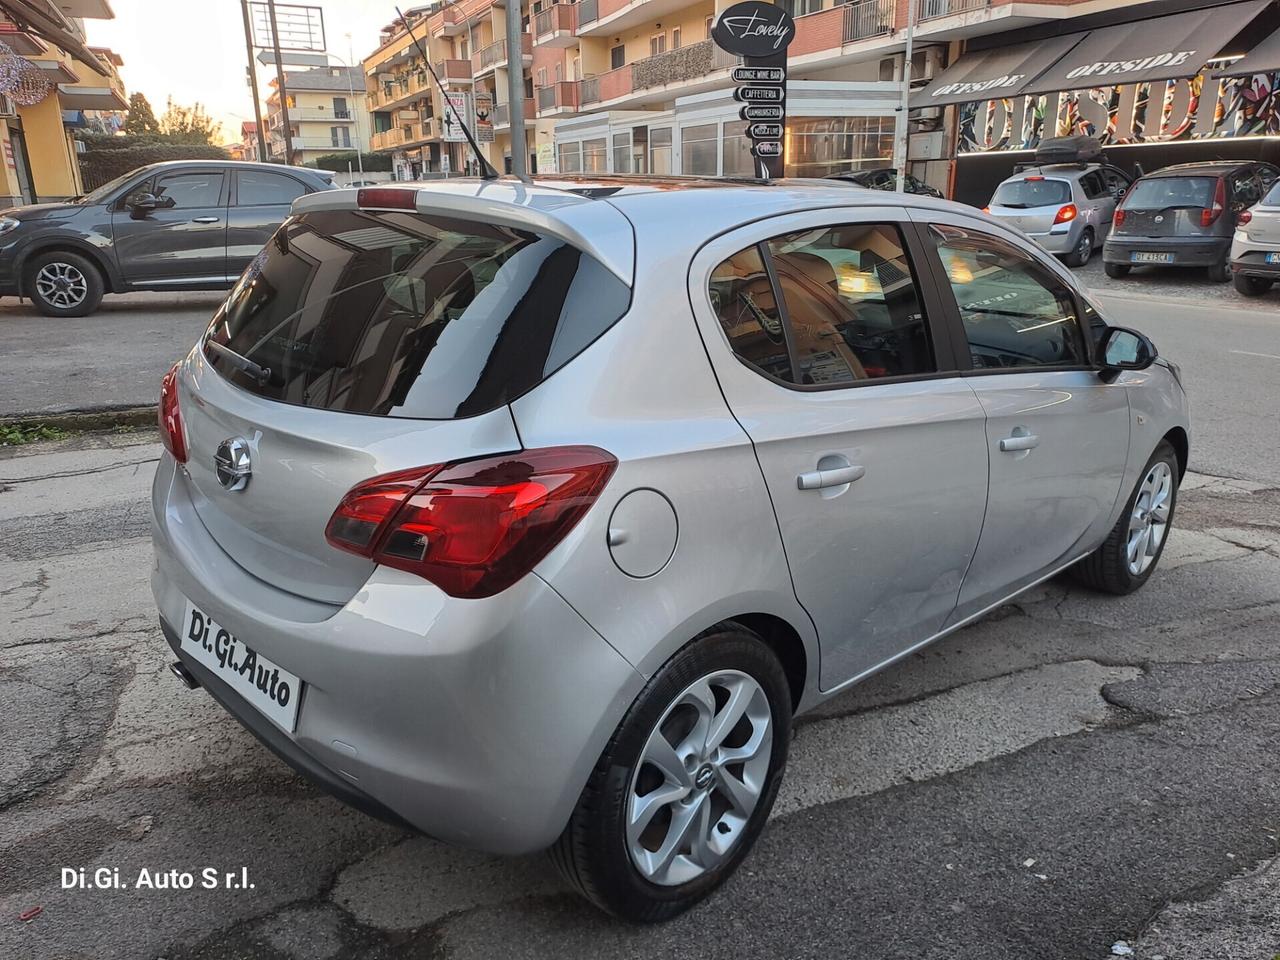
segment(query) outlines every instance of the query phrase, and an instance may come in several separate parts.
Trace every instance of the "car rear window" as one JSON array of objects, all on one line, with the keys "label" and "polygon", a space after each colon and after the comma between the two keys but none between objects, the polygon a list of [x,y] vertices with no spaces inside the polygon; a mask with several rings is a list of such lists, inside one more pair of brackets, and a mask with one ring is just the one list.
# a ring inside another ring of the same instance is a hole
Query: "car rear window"
[{"label": "car rear window", "polygon": [[233,360],[205,346],[204,355],[220,374],[244,390],[285,403],[355,413],[445,420],[485,413],[524,394],[583,350],[628,310],[630,288],[593,258],[561,240],[531,231],[409,212],[311,211],[288,220],[244,273],[214,317],[206,335],[271,372],[264,383],[246,373]]},{"label": "car rear window", "polygon": [[1165,209],[1173,207],[1211,207],[1217,179],[1212,177],[1173,177],[1154,177],[1140,180],[1134,184],[1123,203],[1123,207],[1128,210],[1153,209]]},{"label": "car rear window", "polygon": [[1055,179],[1031,178],[1005,181],[997,189],[992,200],[992,205],[996,205],[1015,208],[1027,208],[1068,203],[1071,198],[1070,186],[1067,181]]}]

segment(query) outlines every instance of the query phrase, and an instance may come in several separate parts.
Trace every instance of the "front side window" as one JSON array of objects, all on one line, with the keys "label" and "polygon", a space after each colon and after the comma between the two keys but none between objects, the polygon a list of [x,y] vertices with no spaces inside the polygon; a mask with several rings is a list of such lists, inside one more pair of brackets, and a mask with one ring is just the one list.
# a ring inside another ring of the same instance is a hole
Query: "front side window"
[{"label": "front side window", "polygon": [[627,312],[631,290],[591,256],[552,236],[468,220],[392,212],[324,209],[289,218],[246,271],[214,317],[206,337],[270,370],[264,383],[252,378],[206,344],[205,356],[221,375],[242,389],[272,400],[322,409],[375,415],[441,419],[478,415],[515,400],[574,357]]},{"label": "front side window", "polygon": [[929,228],[957,303],[975,370],[1052,366],[1088,366],[1089,359],[1071,291],[1049,269],[1007,241],[966,228],[935,224]]},{"label": "front side window", "polygon": [[221,195],[224,175],[220,172],[194,173],[161,174],[156,180],[155,195],[173,199],[175,208],[185,209],[217,206]]}]

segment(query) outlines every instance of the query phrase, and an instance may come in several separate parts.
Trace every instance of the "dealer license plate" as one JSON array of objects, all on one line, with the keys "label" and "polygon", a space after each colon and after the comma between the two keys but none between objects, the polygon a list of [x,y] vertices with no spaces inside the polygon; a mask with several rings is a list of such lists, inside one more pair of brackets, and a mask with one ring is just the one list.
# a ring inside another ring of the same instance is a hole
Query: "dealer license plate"
[{"label": "dealer license plate", "polygon": [[1268,252],[1266,255],[1266,263],[1280,265],[1280,252]]},{"label": "dealer license plate", "polygon": [[1174,257],[1173,252],[1131,252],[1131,262],[1140,263],[1173,263]]},{"label": "dealer license plate", "polygon": [[234,636],[187,599],[182,630],[180,648],[226,683],[246,701],[287,732],[291,733],[295,730],[303,684],[297,676],[283,669]]}]

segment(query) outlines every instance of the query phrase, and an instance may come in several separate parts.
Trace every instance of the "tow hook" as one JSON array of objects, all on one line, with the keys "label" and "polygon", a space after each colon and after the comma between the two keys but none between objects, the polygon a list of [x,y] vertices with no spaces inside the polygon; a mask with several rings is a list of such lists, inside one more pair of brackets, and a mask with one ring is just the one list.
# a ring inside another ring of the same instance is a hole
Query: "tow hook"
[{"label": "tow hook", "polygon": [[175,661],[170,664],[169,670],[188,688],[192,690],[200,688],[200,682],[181,661]]}]

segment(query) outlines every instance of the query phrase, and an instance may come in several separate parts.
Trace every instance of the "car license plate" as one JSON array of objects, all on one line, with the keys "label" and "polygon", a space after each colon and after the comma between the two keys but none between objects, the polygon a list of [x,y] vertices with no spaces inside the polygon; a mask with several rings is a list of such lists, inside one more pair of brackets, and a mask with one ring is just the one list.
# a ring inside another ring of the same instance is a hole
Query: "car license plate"
[{"label": "car license plate", "polygon": [[248,646],[187,600],[180,648],[226,683],[246,701],[287,732],[291,733],[295,730],[303,684],[297,676],[283,669]]},{"label": "car license plate", "polygon": [[1276,264],[1280,265],[1280,252],[1268,252],[1266,255],[1266,263],[1271,264]]},{"label": "car license plate", "polygon": [[1173,253],[1169,252],[1131,252],[1131,262],[1142,263],[1172,263],[1174,259]]}]

